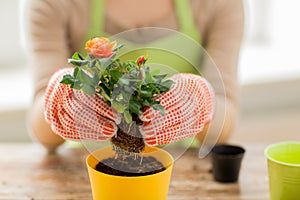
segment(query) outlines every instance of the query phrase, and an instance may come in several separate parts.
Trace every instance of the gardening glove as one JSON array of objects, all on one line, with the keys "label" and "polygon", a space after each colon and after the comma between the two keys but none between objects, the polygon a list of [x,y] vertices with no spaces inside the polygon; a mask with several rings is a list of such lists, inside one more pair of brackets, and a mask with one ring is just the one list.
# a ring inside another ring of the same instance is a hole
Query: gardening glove
[{"label": "gardening glove", "polygon": [[175,82],[168,91],[159,96],[160,104],[164,107],[165,113],[164,117],[159,111],[157,111],[152,108],[148,108],[140,117],[140,119],[145,122],[140,127],[140,131],[144,138],[145,143],[151,146],[173,143],[174,142],[192,137],[203,130],[204,126],[210,122],[213,119],[215,107],[215,97],[214,92],[211,86],[203,77],[191,74],[178,74],[169,78]]},{"label": "gardening glove", "polygon": [[81,140],[104,141],[115,135],[117,131],[117,127],[116,123],[120,123],[121,118],[115,110],[111,107],[98,95],[90,96],[79,90],[72,89],[69,85],[65,85],[60,83],[64,75],[69,74],[73,74],[73,68],[67,68],[57,71],[51,78],[47,87],[45,97],[45,119],[50,125],[53,131],[64,139],[73,140]]}]

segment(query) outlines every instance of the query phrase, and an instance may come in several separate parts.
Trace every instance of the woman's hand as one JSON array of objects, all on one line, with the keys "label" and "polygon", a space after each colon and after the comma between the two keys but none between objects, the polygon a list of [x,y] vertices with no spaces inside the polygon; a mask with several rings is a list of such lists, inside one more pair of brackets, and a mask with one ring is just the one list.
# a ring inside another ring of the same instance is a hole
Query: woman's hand
[{"label": "woman's hand", "polygon": [[46,91],[45,102],[45,116],[46,120],[50,125],[52,130],[63,138],[71,140],[81,140],[104,141],[110,138],[116,134],[117,130],[116,122],[120,123],[120,117],[116,111],[111,107],[98,95],[90,96],[79,90],[72,89],[69,85],[60,84],[60,82],[65,74],[73,74],[73,68],[66,68],[68,69],[63,69],[55,73],[50,80]]},{"label": "woman's hand", "polygon": [[174,142],[192,137],[203,130],[205,125],[206,125],[213,119],[215,107],[215,96],[211,86],[205,79],[200,76],[189,74],[177,74],[170,78],[175,82],[169,91],[162,94],[159,98],[161,105],[164,106],[165,112],[165,116],[161,115],[160,112],[156,111],[152,108],[147,109],[140,118],[145,123],[139,128],[142,134],[146,143],[151,146],[173,143]]},{"label": "woman's hand", "polygon": [[[209,83],[203,78],[199,76],[190,74],[178,74],[170,78],[175,82],[169,91],[161,95],[159,99],[166,112],[164,116],[152,108],[147,109],[140,118],[145,123],[139,128],[142,134],[146,143],[151,146],[171,143],[191,137],[202,131],[204,127],[212,120],[215,107],[214,93]],[[67,85],[60,83],[64,74],[71,74],[73,69],[68,68],[56,72],[52,77],[47,87],[45,99],[45,116],[46,120],[50,125],[53,131],[65,139],[78,140],[83,140],[104,141],[115,135],[118,129],[116,124],[120,124],[121,116],[98,95],[91,96],[86,94],[79,90],[74,90]]]}]

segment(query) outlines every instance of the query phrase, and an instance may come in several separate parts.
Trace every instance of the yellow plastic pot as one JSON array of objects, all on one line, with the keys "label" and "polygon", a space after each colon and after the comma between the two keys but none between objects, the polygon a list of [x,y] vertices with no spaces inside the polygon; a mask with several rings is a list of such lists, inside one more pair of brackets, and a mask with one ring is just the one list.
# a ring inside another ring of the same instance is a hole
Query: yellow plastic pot
[{"label": "yellow plastic pot", "polygon": [[102,149],[97,150],[91,154],[87,157],[86,162],[89,174],[92,191],[94,200],[122,200],[120,199],[129,200],[166,200],[167,198],[170,180],[172,171],[173,163],[173,159],[171,155],[167,152],[161,149],[153,147],[147,147],[144,153],[143,152],[144,156],[153,156],[164,165],[166,169],[163,171],[155,174],[143,176],[129,177],[110,175],[96,171],[95,168],[99,161],[114,156],[115,154],[111,147],[107,147]]}]

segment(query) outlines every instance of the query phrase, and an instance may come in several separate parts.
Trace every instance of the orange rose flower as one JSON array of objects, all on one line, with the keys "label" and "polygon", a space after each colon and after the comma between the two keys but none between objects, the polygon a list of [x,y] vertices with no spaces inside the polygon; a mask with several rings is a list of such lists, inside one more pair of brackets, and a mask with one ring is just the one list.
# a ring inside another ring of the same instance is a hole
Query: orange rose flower
[{"label": "orange rose flower", "polygon": [[86,42],[86,47],[85,49],[92,55],[97,58],[108,58],[112,56],[114,54],[113,49],[116,47],[117,43],[116,41],[110,42],[108,38],[102,37],[96,37]]}]

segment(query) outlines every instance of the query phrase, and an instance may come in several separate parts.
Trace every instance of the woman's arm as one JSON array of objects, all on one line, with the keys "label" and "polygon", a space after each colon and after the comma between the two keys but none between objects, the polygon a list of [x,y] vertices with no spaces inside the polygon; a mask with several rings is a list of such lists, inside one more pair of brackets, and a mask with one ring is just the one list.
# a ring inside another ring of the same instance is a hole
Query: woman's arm
[{"label": "woman's arm", "polygon": [[[215,1],[214,10],[210,19],[206,26],[208,26],[204,43],[205,48],[209,56],[210,56],[214,63],[207,56],[204,62],[204,70],[203,75],[214,87],[216,94],[217,108],[215,118],[212,122],[209,127],[206,127],[208,134],[199,134],[198,138],[202,143],[204,139],[209,143],[214,143],[218,137],[218,143],[225,142],[233,132],[237,118],[238,108],[238,97],[239,89],[238,84],[237,69],[240,47],[243,35],[244,25],[244,16],[242,0],[233,0],[227,1],[220,0]],[[218,71],[215,69],[214,64],[218,67]],[[222,78],[220,82],[220,74]]]},{"label": "woman's arm", "polygon": [[44,146],[50,151],[55,150],[58,146],[64,142],[64,139],[63,139],[52,131],[48,123],[46,123],[44,116],[44,110],[45,112],[44,105],[44,93],[39,93],[41,94],[37,95],[34,101],[31,109],[29,113],[29,126],[31,129],[31,133],[34,140],[36,140]]},{"label": "woman's arm", "polygon": [[54,0],[47,0],[39,1],[33,0],[28,2],[29,13],[28,28],[29,33],[28,34],[29,55],[30,63],[34,77],[34,99],[29,115],[29,127],[31,127],[31,131],[34,138],[46,147],[50,149],[54,149],[65,141],[62,138],[54,133],[46,122],[44,116],[44,93],[50,77],[59,68],[66,67],[67,59],[70,53],[69,50],[67,36],[67,18],[62,5],[60,5],[60,1]]}]

